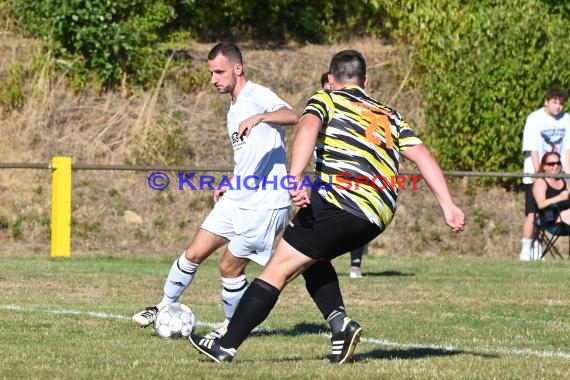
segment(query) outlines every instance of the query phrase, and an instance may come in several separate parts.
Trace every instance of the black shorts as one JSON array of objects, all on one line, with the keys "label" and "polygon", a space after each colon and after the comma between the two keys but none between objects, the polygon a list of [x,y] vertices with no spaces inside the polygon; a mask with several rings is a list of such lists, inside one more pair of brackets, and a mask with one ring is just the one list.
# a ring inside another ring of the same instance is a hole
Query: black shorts
[{"label": "black shorts", "polygon": [[324,200],[317,192],[313,191],[311,195],[311,202],[308,207],[300,209],[286,228],[283,235],[283,239],[297,250],[310,258],[317,259],[331,260],[338,256],[360,247],[369,242],[382,232],[382,228],[371,222],[341,209]]},{"label": "black shorts", "polygon": [[537,208],[532,189],[533,189],[533,184],[524,184],[525,192],[525,215],[534,214],[537,210]]}]

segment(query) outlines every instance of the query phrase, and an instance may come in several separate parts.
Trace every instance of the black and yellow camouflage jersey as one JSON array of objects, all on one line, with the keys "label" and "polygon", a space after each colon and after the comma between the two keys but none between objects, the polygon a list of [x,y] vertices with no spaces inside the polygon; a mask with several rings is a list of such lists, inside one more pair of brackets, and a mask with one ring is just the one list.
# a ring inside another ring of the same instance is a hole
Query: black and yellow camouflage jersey
[{"label": "black and yellow camouflage jersey", "polygon": [[382,104],[368,96],[363,89],[355,86],[333,91],[319,91],[309,99],[302,116],[309,114],[315,115],[322,120],[322,126],[318,136],[316,148],[316,182],[319,193],[329,202],[344,210],[384,228],[391,222],[397,205],[398,186],[393,185],[398,174],[400,156],[402,152],[422,142],[397,111]]}]

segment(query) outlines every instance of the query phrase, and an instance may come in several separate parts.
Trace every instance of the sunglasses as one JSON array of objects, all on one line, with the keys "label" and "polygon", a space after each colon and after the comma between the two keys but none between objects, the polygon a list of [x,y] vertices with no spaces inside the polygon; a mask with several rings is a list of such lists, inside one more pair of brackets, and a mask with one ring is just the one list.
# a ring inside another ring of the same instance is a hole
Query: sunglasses
[{"label": "sunglasses", "polygon": [[561,165],[561,161],[557,161],[555,162],[547,162],[543,165],[548,166],[559,166]]}]

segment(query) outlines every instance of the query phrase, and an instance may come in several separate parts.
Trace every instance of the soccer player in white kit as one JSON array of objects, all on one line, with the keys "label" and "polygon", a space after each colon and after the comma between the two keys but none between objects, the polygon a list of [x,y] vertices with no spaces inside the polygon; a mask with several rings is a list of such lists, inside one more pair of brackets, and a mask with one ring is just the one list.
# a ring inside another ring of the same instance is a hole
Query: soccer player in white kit
[{"label": "soccer player in white kit", "polygon": [[213,338],[223,336],[227,325],[248,285],[245,269],[250,260],[264,266],[269,260],[275,239],[288,221],[291,200],[287,188],[281,185],[281,180],[287,177],[286,160],[286,148],[283,126],[294,125],[298,122],[298,116],[290,106],[271,90],[248,80],[244,70],[241,52],[234,43],[219,43],[208,53],[208,67],[212,82],[220,94],[230,94],[231,102],[227,116],[227,126],[234,153],[234,170],[232,180],[214,191],[215,206],[204,221],[188,248],[174,261],[164,285],[164,295],[160,302],[132,316],[133,322],[142,327],[151,325],[162,307],[177,301],[192,282],[201,263],[219,248],[228,244],[219,266],[223,284],[222,299],[226,320],[208,335]]}]

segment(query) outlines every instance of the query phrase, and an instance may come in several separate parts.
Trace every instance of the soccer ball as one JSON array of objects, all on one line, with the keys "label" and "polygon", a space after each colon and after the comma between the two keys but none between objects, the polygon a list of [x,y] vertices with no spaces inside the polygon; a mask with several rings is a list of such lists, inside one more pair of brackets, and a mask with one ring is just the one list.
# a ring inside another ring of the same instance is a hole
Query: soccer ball
[{"label": "soccer ball", "polygon": [[195,316],[190,307],[179,303],[173,303],[164,307],[158,312],[155,324],[156,331],[159,336],[166,339],[187,338],[193,330],[196,322]]}]

